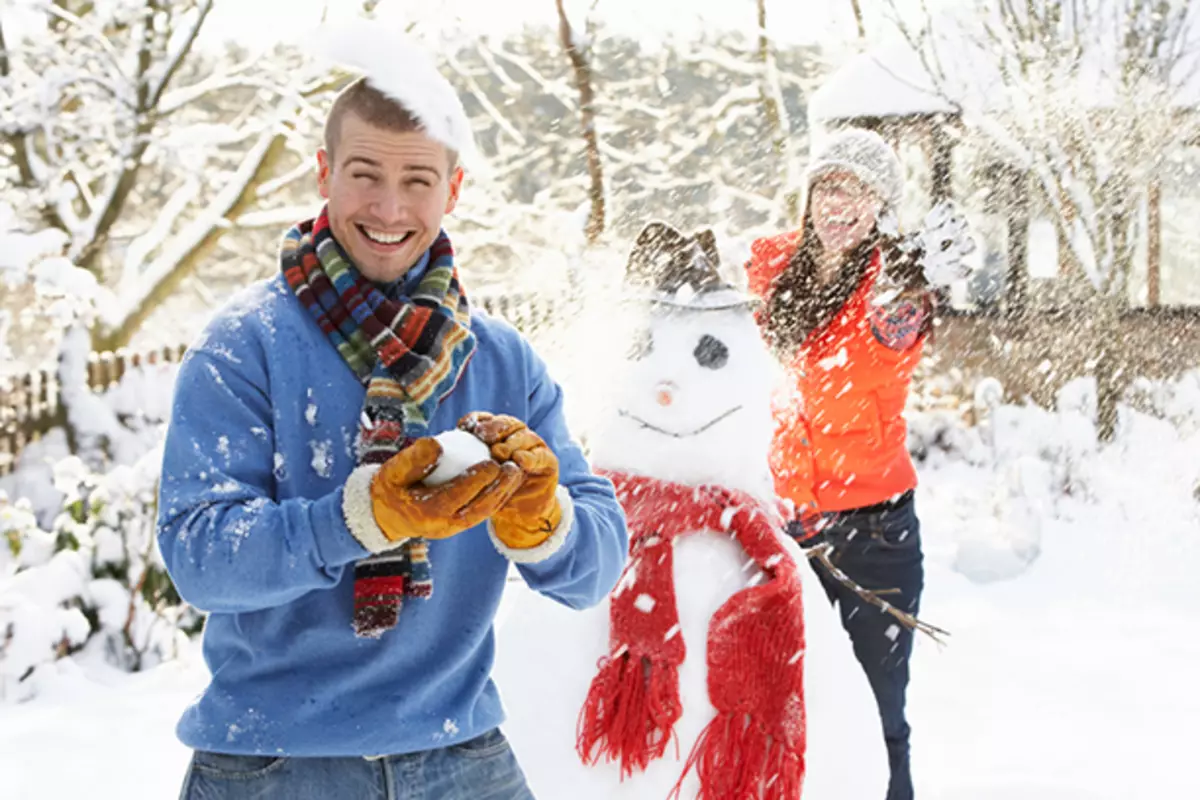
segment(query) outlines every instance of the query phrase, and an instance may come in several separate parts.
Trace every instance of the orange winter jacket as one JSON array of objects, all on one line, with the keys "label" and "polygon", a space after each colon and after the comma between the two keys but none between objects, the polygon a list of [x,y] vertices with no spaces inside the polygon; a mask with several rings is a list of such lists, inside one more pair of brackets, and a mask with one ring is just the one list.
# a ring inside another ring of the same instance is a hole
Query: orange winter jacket
[{"label": "orange winter jacket", "polygon": [[[820,512],[840,511],[875,505],[915,487],[918,479],[906,446],[907,428],[903,415],[912,375],[920,359],[923,341],[904,351],[893,350],[878,341],[872,333],[869,317],[871,291],[880,272],[881,254],[877,249],[858,288],[842,309],[824,327],[812,332],[793,356],[783,364],[788,379],[775,404],[775,435],[771,464],[778,494],[800,507],[815,501]],[[799,246],[799,231],[754,241],[751,259],[746,267],[751,292],[767,299],[779,274],[784,270]]]}]

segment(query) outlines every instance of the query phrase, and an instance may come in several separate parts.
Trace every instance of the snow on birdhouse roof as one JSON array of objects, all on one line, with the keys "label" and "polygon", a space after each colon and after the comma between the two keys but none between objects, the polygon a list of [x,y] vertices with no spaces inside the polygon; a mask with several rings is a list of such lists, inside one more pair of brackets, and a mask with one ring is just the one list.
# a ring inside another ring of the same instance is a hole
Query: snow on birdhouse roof
[{"label": "snow on birdhouse roof", "polygon": [[[923,43],[924,59],[906,40],[896,39],[852,57],[811,96],[809,118],[818,124],[865,117],[902,118],[941,113],[1001,113],[1015,111],[1013,86],[1006,86],[995,47],[980,30],[981,19],[968,13],[944,13],[934,21]],[[1109,109],[1117,102],[1122,90],[1114,83],[1122,73],[1118,51],[1123,40],[1108,33],[1117,29],[1106,14],[1099,13],[1089,22],[1104,32],[1088,38],[1071,79],[1071,97],[1084,108]],[[1200,17],[1190,16],[1181,23],[1187,27],[1179,32],[1184,55],[1173,65],[1165,90],[1167,106],[1178,109],[1200,108]]]},{"label": "snow on birdhouse roof", "polygon": [[893,46],[860,53],[853,57],[812,94],[809,107],[809,117],[815,121],[834,121],[865,117],[905,117],[938,113],[953,113],[956,109],[937,89],[916,53],[905,45]]}]

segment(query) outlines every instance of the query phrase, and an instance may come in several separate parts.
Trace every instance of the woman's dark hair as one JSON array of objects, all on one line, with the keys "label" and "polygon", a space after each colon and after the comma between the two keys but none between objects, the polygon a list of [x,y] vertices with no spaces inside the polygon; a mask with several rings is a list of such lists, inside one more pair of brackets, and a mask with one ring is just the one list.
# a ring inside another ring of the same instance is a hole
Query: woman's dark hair
[{"label": "woman's dark hair", "polygon": [[908,253],[899,246],[900,240],[874,229],[847,256],[837,275],[825,285],[817,280],[817,264],[823,249],[806,208],[800,245],[784,270],[776,279],[766,303],[763,325],[768,341],[778,353],[790,353],[802,344],[811,333],[826,326],[845,305],[862,282],[875,248],[880,248],[890,277],[905,287],[925,289],[925,282],[919,267]]}]

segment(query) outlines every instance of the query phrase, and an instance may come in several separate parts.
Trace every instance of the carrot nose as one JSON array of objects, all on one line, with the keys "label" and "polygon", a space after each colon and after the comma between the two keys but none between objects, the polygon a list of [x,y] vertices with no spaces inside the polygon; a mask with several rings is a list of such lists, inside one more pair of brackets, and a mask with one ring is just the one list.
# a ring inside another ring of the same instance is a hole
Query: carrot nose
[{"label": "carrot nose", "polygon": [[656,401],[660,406],[667,407],[672,405],[677,387],[673,383],[667,382],[662,382],[656,387],[655,394]]}]

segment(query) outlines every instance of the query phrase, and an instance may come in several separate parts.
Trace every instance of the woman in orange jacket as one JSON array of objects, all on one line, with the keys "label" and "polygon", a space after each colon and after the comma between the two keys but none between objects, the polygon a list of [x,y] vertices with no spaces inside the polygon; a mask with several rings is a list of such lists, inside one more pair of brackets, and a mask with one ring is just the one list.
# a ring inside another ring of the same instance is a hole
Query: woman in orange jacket
[{"label": "woman in orange jacket", "polygon": [[[874,133],[852,129],[833,135],[807,169],[807,202],[801,230],[755,241],[747,270],[751,290],[765,300],[758,321],[786,369],[788,390],[777,407],[772,466],[778,493],[800,509],[815,500],[819,514],[815,525],[795,523],[788,529],[805,545],[820,539],[833,545],[832,558],[849,577],[870,590],[894,590],[885,597],[897,607],[916,614],[923,585],[923,559],[914,499],[917,476],[907,449],[904,410],[912,376],[930,328],[933,302],[930,284],[944,284],[961,275],[961,258],[973,247],[963,222],[945,205],[934,208],[922,233],[905,239],[887,231],[902,193],[902,167],[890,146]],[[904,711],[913,633],[866,603],[817,567],[818,575],[839,612],[877,699],[892,771],[887,800],[905,800],[914,797],[909,764],[909,728]]]}]

